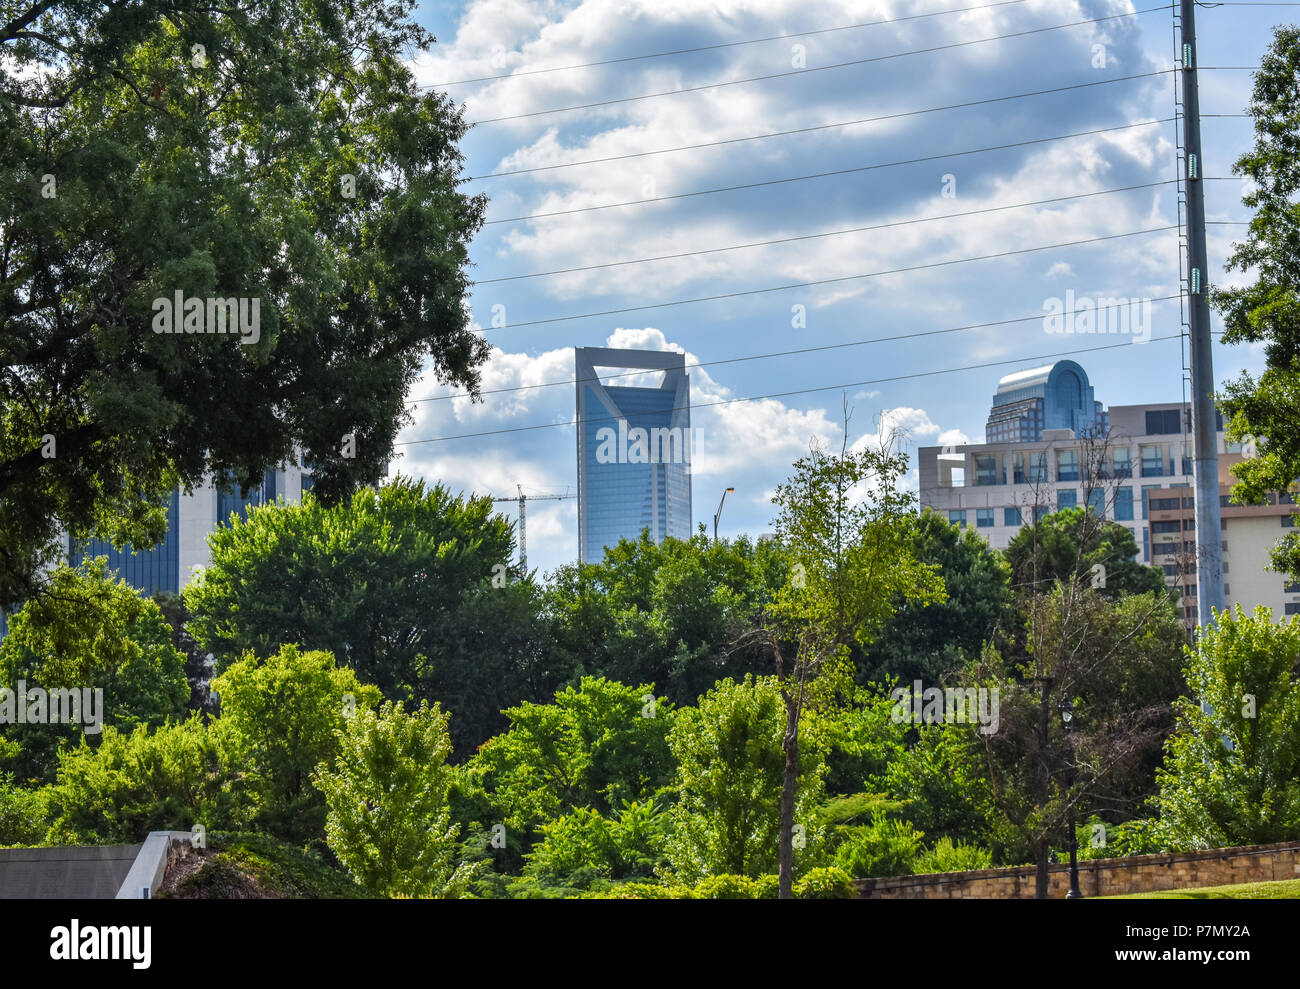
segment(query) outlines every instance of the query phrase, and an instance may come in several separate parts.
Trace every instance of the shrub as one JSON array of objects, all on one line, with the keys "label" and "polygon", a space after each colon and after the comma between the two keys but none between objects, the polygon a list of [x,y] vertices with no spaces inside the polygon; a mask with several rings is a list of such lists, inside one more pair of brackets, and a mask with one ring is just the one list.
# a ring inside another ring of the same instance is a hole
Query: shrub
[{"label": "shrub", "polygon": [[915,873],[920,874],[972,871],[992,868],[992,852],[981,847],[960,842],[954,843],[950,837],[943,837],[932,848],[922,853],[916,860]]},{"label": "shrub", "polygon": [[848,829],[847,836],[834,855],[834,865],[856,878],[911,875],[925,835],[905,822],[888,819],[875,819],[869,825],[859,828]]}]

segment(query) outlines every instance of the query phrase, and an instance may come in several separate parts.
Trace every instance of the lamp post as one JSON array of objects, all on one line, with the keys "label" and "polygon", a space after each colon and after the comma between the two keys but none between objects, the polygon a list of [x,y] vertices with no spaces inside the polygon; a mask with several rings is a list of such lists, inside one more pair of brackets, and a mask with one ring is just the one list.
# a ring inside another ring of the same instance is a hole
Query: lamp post
[{"label": "lamp post", "polygon": [[[1066,899],[1084,898],[1079,888],[1077,856],[1077,833],[1075,823],[1074,804],[1071,794],[1068,813],[1070,868],[1070,887]],[[1068,746],[1068,787],[1072,790],[1076,781],[1076,764],[1072,740],[1072,733],[1074,713],[1074,706],[1071,700],[1067,697],[1062,699],[1059,709]]]},{"label": "lamp post", "polygon": [[717,511],[714,516],[714,538],[715,544],[718,540],[718,528],[720,517],[725,499],[727,494],[735,491],[734,487],[727,487],[722,494]]}]

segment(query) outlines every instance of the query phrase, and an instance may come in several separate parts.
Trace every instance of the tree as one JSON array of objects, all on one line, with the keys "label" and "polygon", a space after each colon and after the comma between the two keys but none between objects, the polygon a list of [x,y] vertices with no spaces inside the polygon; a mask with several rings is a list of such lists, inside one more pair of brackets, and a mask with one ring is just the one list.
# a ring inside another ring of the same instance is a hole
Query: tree
[{"label": "tree", "polygon": [[[1233,173],[1247,177],[1255,187],[1242,198],[1255,212],[1244,240],[1236,245],[1225,266],[1249,274],[1254,280],[1240,287],[1214,288],[1210,300],[1223,317],[1225,344],[1261,344],[1266,368],[1257,378],[1247,371],[1225,385],[1220,404],[1228,420],[1227,431],[1230,440],[1258,439],[1258,454],[1231,467],[1241,482],[1234,493],[1235,500],[1253,502],[1274,491],[1291,491],[1300,472],[1300,433],[1295,412],[1300,403],[1300,288],[1293,277],[1300,260],[1300,246],[1295,238],[1296,193],[1300,186],[1300,162],[1295,154],[1300,131],[1300,26],[1279,26],[1255,76],[1249,112],[1255,123],[1255,146],[1235,163]],[[1300,581],[1300,535],[1291,531],[1273,550],[1273,566]]]},{"label": "tree", "polygon": [[328,810],[326,833],[329,846],[358,883],[372,890],[391,895],[446,898],[464,896],[477,866],[456,862],[460,826],[452,822],[448,801],[451,769],[446,763],[451,751],[446,713],[424,704],[408,715],[400,703],[386,702],[378,712],[358,710],[340,733],[338,756],[315,772],[314,781],[325,794]]},{"label": "tree", "polygon": [[[202,646],[216,655],[219,669],[247,649],[263,655],[291,642],[310,650],[327,650],[391,699],[434,697],[446,686],[439,662],[444,640],[463,641],[468,625],[459,610],[476,591],[504,572],[511,548],[511,525],[483,498],[463,500],[442,487],[399,477],[375,489],[363,489],[332,507],[308,496],[301,505],[264,506],[210,534],[211,564],[183,592],[192,616],[187,626]],[[471,627],[476,632],[496,633],[481,613]],[[460,670],[473,676],[469,686],[488,689],[465,664]],[[501,650],[496,639],[483,643],[484,650]]]},{"label": "tree", "polygon": [[1261,606],[1249,615],[1238,605],[1234,611],[1217,612],[1215,623],[1204,627],[1196,648],[1188,647],[1186,673],[1190,694],[1178,701],[1178,730],[1167,741],[1165,765],[1157,771],[1159,785],[1157,834],[1169,848],[1194,849],[1283,841],[1300,837],[1300,658],[1300,619],[1275,625],[1268,609]]},{"label": "tree", "polygon": [[932,683],[977,657],[982,646],[1009,617],[1009,569],[1002,555],[996,551],[973,529],[960,529],[932,510],[923,511],[912,538],[912,553],[918,562],[935,568],[943,580],[945,599],[917,605],[901,595],[894,603],[895,609],[866,651],[861,671],[877,679],[891,674],[908,683],[917,678]]},{"label": "tree", "polygon": [[[775,678],[745,678],[741,683],[726,679],[700,698],[697,707],[680,709],[668,739],[678,763],[677,802],[673,809],[674,831],[668,850],[670,864],[680,878],[690,884],[705,876],[726,874],[755,877],[773,872],[778,867],[787,751],[784,741],[786,720],[780,685]],[[818,842],[822,830],[816,815],[825,767],[816,748],[809,746],[796,753],[798,781],[795,815],[802,824],[805,844]]]},{"label": "tree", "polygon": [[56,782],[47,789],[52,820],[48,840],[53,843],[131,844],[140,842],[152,830],[190,830],[198,823],[210,830],[226,825],[230,806],[216,745],[198,715],[151,730],[141,725],[128,733],[106,727],[101,745],[94,749],[85,743],[60,751]]},{"label": "tree", "polygon": [[676,715],[670,702],[654,697],[653,685],[629,686],[602,678],[584,677],[577,687],[568,687],[556,693],[552,704],[525,703],[504,711],[511,728],[484,744],[467,767],[476,781],[487,792],[500,824],[525,835],[579,808],[591,808],[605,815],[615,814],[625,801],[650,801],[670,784],[676,764],[666,738]]},{"label": "tree", "polygon": [[[758,634],[773,652],[780,692],[786,710],[785,763],[779,841],[781,898],[793,897],[793,834],[799,759],[799,726],[806,705],[817,702],[818,691],[828,704],[849,690],[855,678],[850,661],[852,647],[868,645],[900,598],[921,603],[942,597],[942,585],[931,568],[917,562],[911,550],[916,521],[913,496],[899,488],[907,467],[907,456],[894,450],[892,437],[886,437],[877,448],[848,449],[849,414],[845,411],[843,448],[836,456],[815,447],[795,464],[793,477],[779,486],[772,502],[779,507],[774,526],[777,540],[791,556],[793,578],[778,592],[770,616]],[[822,686],[815,682],[829,666],[830,674]]]},{"label": "tree", "polygon": [[1140,563],[1137,559],[1139,551],[1132,530],[1084,507],[1071,507],[1041,517],[1037,523],[1025,526],[1013,536],[1004,553],[1011,570],[1011,586],[1020,591],[1049,592],[1058,580],[1090,581],[1093,567],[1101,564],[1105,569],[1105,584],[1099,590],[1104,597],[1114,600],[1123,595],[1166,591],[1163,573],[1159,568]]},{"label": "tree", "polygon": [[[99,557],[76,568],[61,566],[48,579],[48,593],[31,600],[10,620],[9,633],[0,645],[0,685],[15,689],[20,680],[28,687],[90,689],[103,691],[99,713],[104,723],[126,731],[137,725],[155,726],[184,714],[189,693],[183,669],[183,655],[172,645],[171,630],[157,605],[108,572],[105,560]],[[82,735],[85,727],[69,724],[9,724],[0,729],[0,734],[16,742],[20,751],[10,763],[23,779],[52,780],[57,747]]]},{"label": "tree", "polygon": [[[61,533],[147,548],[162,537],[167,496],[215,474],[246,488],[279,462],[301,458],[312,465],[316,495],[327,502],[382,474],[407,413],[406,392],[426,366],[439,380],[475,391],[490,348],[469,326],[467,241],[481,225],[487,198],[461,192],[463,113],[446,94],[418,87],[407,60],[434,40],[411,20],[410,0],[357,0],[345,10],[308,2],[158,0],[106,5],[77,0],[20,0],[0,16],[0,49],[7,63],[0,90],[0,344],[7,372],[0,384],[0,603],[8,608],[40,592],[42,569],[57,559]],[[239,333],[190,333],[218,315],[216,299],[231,300],[243,318]],[[197,303],[176,333],[158,332],[163,311],[177,296]]]},{"label": "tree", "polygon": [[302,652],[290,644],[261,662],[251,653],[213,680],[213,689],[220,699],[221,715],[212,728],[225,769],[235,778],[233,786],[241,800],[240,813],[251,824],[278,837],[300,843],[323,838],[325,809],[321,793],[310,784],[317,764],[330,760],[338,749],[338,732],[357,711],[371,708],[381,700],[377,688],[362,684],[351,670],[338,668],[331,654],[321,651]]}]

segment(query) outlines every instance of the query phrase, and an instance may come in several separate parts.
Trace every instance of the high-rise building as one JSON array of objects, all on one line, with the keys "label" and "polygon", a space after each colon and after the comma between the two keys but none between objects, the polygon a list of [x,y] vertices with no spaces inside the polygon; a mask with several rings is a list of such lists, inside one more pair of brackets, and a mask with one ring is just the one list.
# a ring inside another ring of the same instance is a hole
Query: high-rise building
[{"label": "high-rise building", "polygon": [[[691,452],[689,381],[683,353],[602,348],[575,348],[579,558],[587,563],[601,560],[605,546],[616,545],[621,538],[637,539],[645,529],[656,544],[668,537],[689,539],[692,525],[690,458]],[[596,368],[606,369],[606,384],[599,377]]]},{"label": "high-rise building", "polygon": [[1094,396],[1094,391],[1083,368],[1072,360],[1062,360],[1050,365],[1013,373],[1003,377],[999,383],[986,424],[986,443],[1029,442],[1040,440],[1044,430],[1070,429],[1077,437],[1091,431],[1104,435],[1107,425],[1106,412]]},{"label": "high-rise building", "polygon": [[[1087,505],[1100,515],[1131,529],[1140,561],[1162,568],[1168,585],[1179,590],[1184,621],[1196,625],[1196,546],[1190,405],[1183,402],[1096,408],[1089,428],[1049,425],[1054,418],[1003,439],[954,447],[922,447],[917,451],[921,508],[938,511],[954,525],[974,527],[995,548],[1004,549],[1020,529],[1037,517],[1065,508]],[[1300,585],[1269,569],[1269,550],[1293,523],[1293,493],[1279,492],[1260,505],[1240,506],[1229,502],[1234,479],[1228,469],[1243,457],[1241,445],[1225,442],[1221,417],[1217,425],[1226,601],[1250,609],[1261,604],[1271,608],[1276,619],[1300,613]],[[1067,406],[1080,413],[1094,402],[1085,374],[1071,361],[1005,377],[994,404],[1036,399],[1051,409],[1055,370],[1064,364],[1078,370],[1076,380],[1066,383]],[[1042,389],[1043,395],[1017,395],[1021,388]]]}]

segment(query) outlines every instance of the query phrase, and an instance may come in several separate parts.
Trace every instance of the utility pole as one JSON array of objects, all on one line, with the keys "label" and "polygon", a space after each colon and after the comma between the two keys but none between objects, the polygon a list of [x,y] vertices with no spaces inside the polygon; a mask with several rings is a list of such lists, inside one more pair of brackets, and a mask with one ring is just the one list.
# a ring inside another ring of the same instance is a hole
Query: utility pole
[{"label": "utility pole", "polygon": [[1219,497],[1216,410],[1212,396],[1215,387],[1207,284],[1208,266],[1206,242],[1203,176],[1204,170],[1200,125],[1195,26],[1195,0],[1180,0],[1182,63],[1181,69],[1184,107],[1183,132],[1186,159],[1188,260],[1187,286],[1194,457],[1194,474],[1197,554],[1197,592],[1198,626],[1212,624],[1214,610],[1225,609],[1223,574],[1221,517]]},{"label": "utility pole", "polygon": [[517,484],[518,496],[502,497],[495,497],[489,496],[494,503],[517,501],[519,514],[519,535],[520,567],[522,571],[527,572],[526,548],[526,505],[528,500],[558,500],[563,500],[575,497],[569,494],[559,495],[540,495],[528,496],[523,493],[522,486]]}]

